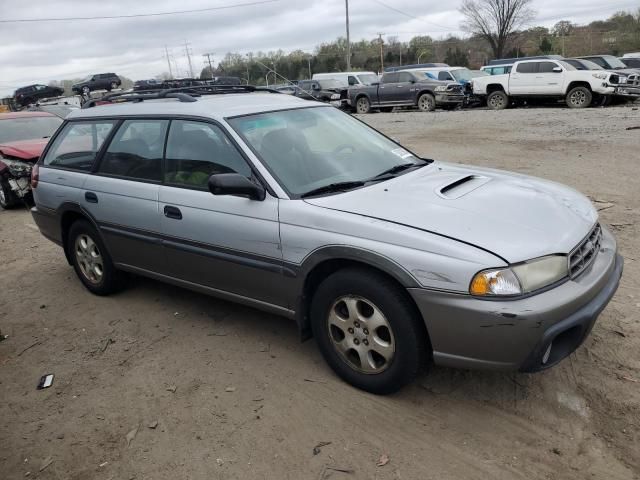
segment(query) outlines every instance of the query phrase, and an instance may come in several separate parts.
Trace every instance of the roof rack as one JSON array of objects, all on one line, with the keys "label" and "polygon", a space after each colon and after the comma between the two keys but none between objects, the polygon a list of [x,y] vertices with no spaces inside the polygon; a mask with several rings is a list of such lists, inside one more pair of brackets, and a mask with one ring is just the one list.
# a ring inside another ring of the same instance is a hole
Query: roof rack
[{"label": "roof rack", "polygon": [[120,92],[106,95],[100,98],[87,100],[82,106],[82,108],[90,108],[105,103],[136,102],[140,102],[146,100],[169,98],[175,98],[182,102],[196,102],[199,96],[206,95],[238,93],[264,92],[281,94],[278,90],[264,87],[258,87],[251,85],[194,85],[196,86],[179,87],[161,90],[146,90],[131,92]]}]

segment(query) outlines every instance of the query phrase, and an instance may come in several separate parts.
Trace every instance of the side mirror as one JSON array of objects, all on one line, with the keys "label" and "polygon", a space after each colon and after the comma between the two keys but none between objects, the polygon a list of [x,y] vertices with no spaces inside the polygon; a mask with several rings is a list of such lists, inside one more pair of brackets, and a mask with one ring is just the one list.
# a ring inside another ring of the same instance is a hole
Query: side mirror
[{"label": "side mirror", "polygon": [[557,66],[552,69],[552,71],[555,73],[560,73],[564,70],[561,67]]},{"label": "side mirror", "polygon": [[224,174],[214,174],[209,177],[208,184],[209,191],[214,195],[234,195],[245,196],[253,200],[265,200],[266,192],[263,187],[252,182],[248,178],[236,173],[226,173]]}]

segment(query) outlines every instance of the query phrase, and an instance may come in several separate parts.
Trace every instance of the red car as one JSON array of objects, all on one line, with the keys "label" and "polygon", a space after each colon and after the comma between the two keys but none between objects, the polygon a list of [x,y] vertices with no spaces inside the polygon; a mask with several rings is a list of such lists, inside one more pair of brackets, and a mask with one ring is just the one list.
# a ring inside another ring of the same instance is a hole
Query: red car
[{"label": "red car", "polygon": [[4,209],[10,208],[22,201],[30,202],[31,196],[30,183],[31,169],[38,159],[49,139],[62,123],[62,119],[52,114],[44,112],[13,112],[0,114],[0,207]]}]

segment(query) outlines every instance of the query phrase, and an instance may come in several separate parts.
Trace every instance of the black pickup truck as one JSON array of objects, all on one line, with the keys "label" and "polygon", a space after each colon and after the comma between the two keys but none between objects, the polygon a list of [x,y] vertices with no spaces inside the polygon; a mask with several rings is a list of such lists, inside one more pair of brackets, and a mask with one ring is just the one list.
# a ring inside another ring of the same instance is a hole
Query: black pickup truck
[{"label": "black pickup truck", "polygon": [[434,80],[420,74],[408,71],[384,73],[379,83],[368,86],[356,86],[349,88],[348,97],[348,104],[360,114],[368,113],[373,109],[384,111],[391,111],[393,107],[410,106],[416,106],[422,111],[434,111],[436,107],[453,108],[463,103],[465,97],[462,84]]}]

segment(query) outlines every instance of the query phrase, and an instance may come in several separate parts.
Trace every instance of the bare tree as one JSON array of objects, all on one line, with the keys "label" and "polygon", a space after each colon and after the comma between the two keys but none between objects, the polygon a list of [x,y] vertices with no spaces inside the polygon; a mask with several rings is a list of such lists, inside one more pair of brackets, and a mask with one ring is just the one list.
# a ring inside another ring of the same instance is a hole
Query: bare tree
[{"label": "bare tree", "polygon": [[535,12],[530,6],[533,0],[463,0],[460,12],[464,15],[465,19],[461,26],[463,30],[483,38],[489,43],[495,58],[502,58],[510,40],[516,30],[535,17]]}]

